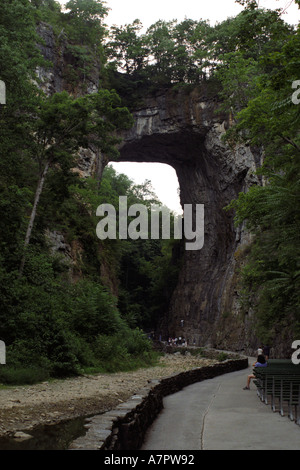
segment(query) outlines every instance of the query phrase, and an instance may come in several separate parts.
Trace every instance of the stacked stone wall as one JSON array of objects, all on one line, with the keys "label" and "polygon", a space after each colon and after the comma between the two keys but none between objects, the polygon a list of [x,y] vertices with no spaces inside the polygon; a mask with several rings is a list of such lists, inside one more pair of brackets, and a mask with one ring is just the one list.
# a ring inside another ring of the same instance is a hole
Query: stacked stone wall
[{"label": "stacked stone wall", "polygon": [[194,369],[156,381],[150,381],[148,386],[142,389],[134,395],[126,402],[119,405],[116,409],[89,419],[86,425],[87,430],[86,434],[71,443],[70,449],[75,450],[137,450],[141,448],[147,431],[156,418],[163,409],[163,399],[164,397],[175,393],[192,384],[228,373],[248,368],[248,358],[240,358],[238,359],[231,359],[209,366]]}]

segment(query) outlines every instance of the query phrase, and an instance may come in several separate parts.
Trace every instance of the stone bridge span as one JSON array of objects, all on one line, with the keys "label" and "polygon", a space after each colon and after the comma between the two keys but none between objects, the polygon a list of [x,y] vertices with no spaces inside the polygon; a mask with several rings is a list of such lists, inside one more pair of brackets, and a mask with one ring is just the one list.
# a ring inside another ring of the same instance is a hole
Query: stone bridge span
[{"label": "stone bridge span", "polygon": [[[205,204],[205,232],[204,247],[198,251],[184,251],[182,268],[180,273],[177,287],[173,295],[169,311],[162,313],[161,333],[173,336],[184,336],[191,343],[195,340],[197,345],[228,346],[229,341],[231,347],[243,347],[244,337],[244,327],[235,323],[239,312],[236,291],[236,259],[235,254],[240,246],[247,242],[247,238],[241,229],[235,229],[233,222],[233,215],[223,210],[225,206],[242,191],[257,181],[254,173],[260,164],[260,155],[245,146],[237,147],[233,150],[224,144],[222,137],[230,124],[229,114],[219,111],[220,103],[202,88],[188,93],[181,91],[170,91],[162,92],[145,100],[145,107],[134,111],[135,123],[132,129],[123,135],[123,143],[120,149],[120,161],[137,162],[157,162],[171,165],[176,171],[179,183],[181,204]],[[223,323],[224,317],[230,317],[226,328]],[[184,320],[183,328],[180,320]]]}]

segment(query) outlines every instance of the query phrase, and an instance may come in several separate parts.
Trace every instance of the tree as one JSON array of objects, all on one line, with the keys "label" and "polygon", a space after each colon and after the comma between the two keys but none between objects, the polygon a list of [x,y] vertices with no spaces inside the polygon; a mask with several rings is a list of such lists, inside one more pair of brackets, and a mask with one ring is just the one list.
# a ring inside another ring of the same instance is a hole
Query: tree
[{"label": "tree", "polygon": [[242,5],[243,6],[248,6],[246,7],[252,10],[256,9],[258,6],[258,2],[255,0],[236,0],[236,3],[238,3]]},{"label": "tree", "polygon": [[71,38],[81,42],[81,44],[96,46],[101,44],[103,38],[106,30],[105,26],[103,24],[103,20],[108,13],[108,9],[105,5],[105,2],[101,0],[69,0],[65,6],[68,11],[65,15],[66,16],[67,28],[70,35],[71,33]]},{"label": "tree", "polygon": [[150,77],[161,85],[172,83],[174,72],[174,57],[175,43],[172,36],[172,30],[176,21],[165,21],[159,20],[148,28],[147,33],[147,44],[151,52],[151,56],[153,57],[153,63],[148,65],[148,73]]},{"label": "tree", "polygon": [[206,21],[197,22],[190,19],[186,19],[180,23],[175,20],[167,22],[161,20],[150,26],[145,34],[141,34],[142,25],[139,20],[135,20],[132,24],[121,27],[113,26],[111,30],[111,39],[108,43],[106,49],[112,64],[132,78],[137,80],[140,88],[146,83],[158,85],[170,85],[174,83],[199,83],[199,77],[205,76],[205,61],[207,54],[205,47],[205,38],[210,27]]},{"label": "tree", "polygon": [[242,53],[238,52],[224,54],[222,57],[222,65],[215,73],[215,75],[222,85],[222,90],[219,96],[223,98],[222,107],[226,110],[230,109],[233,116],[235,117],[237,112],[247,106],[249,99],[252,98],[254,92],[256,80],[255,80],[259,72],[259,68],[257,62],[251,58],[245,59]]},{"label": "tree", "polygon": [[120,27],[116,26],[111,26],[111,40],[108,44],[106,51],[108,55],[113,61],[116,60],[116,65],[128,74],[135,74],[140,72],[146,64],[149,52],[146,47],[144,35],[139,34],[142,28],[140,20],[136,19],[132,24],[128,24]]},{"label": "tree", "polygon": [[93,143],[102,151],[109,155],[116,154],[115,145],[119,140],[111,135],[115,129],[128,128],[132,123],[127,109],[119,107],[120,101],[116,93],[101,89],[96,95],[89,95],[76,99],[71,98],[66,92],[58,93],[46,99],[41,103],[37,119],[34,125],[33,136],[35,156],[38,164],[39,176],[32,208],[24,242],[24,254],[21,261],[20,270],[20,275],[22,275],[25,261],[26,249],[29,243],[37,211],[37,208],[49,168],[56,165],[64,165],[70,168],[73,164],[74,155],[80,148]]},{"label": "tree", "polygon": [[[274,73],[274,68],[267,63],[270,58],[276,56],[293,36],[293,28],[283,22],[280,17],[278,12],[248,7],[236,17],[225,21],[215,27],[210,33],[209,41],[212,45],[209,56],[211,62],[210,67],[212,75],[222,84],[222,90],[220,94],[224,102],[224,109],[229,106],[235,119],[237,112],[246,107],[250,99],[257,95],[258,82],[266,74]],[[250,23],[252,27],[248,28]]]},{"label": "tree", "polygon": [[94,23],[106,16],[108,12],[108,8],[104,6],[105,2],[102,0],[69,0],[66,4],[66,9],[70,10],[69,15],[71,18],[74,17],[79,18],[85,21],[94,25]]},{"label": "tree", "polygon": [[201,43],[201,26],[205,28],[206,22],[198,22],[190,19],[186,19],[180,23],[175,24],[172,32],[172,36],[175,43],[174,54],[174,80],[180,83],[191,83],[195,84],[199,82],[199,77],[203,74],[201,57],[203,51]]},{"label": "tree", "polygon": [[[201,20],[197,22],[189,19],[187,19],[175,26],[174,33],[175,39],[180,41],[179,44],[185,48],[185,73],[182,77],[182,80],[189,83],[198,83],[201,79],[205,79],[207,75],[207,65],[209,46],[208,38],[212,28],[207,21]],[[181,66],[182,69],[180,58],[177,62],[177,66]]]},{"label": "tree", "polygon": [[8,271],[13,270],[20,260],[20,249],[22,245],[22,236],[20,237],[26,222],[26,210],[31,197],[31,185],[34,166],[31,156],[32,143],[31,134],[32,118],[40,99],[40,92],[36,85],[35,78],[36,67],[44,63],[36,45],[38,41],[34,18],[34,9],[28,0],[15,0],[8,2],[4,2],[1,7],[0,24],[0,79],[4,81],[6,86],[6,105],[0,105],[0,190],[3,213],[0,237],[1,254]]}]

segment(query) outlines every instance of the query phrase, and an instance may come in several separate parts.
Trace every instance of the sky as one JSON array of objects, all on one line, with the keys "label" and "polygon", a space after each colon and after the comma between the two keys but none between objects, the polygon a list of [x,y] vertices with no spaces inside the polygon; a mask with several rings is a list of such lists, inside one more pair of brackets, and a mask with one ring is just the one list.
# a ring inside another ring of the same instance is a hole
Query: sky
[{"label": "sky", "polygon": [[[106,6],[111,9],[105,21],[108,26],[130,24],[137,18],[143,23],[144,30],[160,19],[168,21],[176,19],[180,22],[186,18],[199,21],[200,19],[208,20],[212,26],[217,22],[221,22],[225,20],[229,17],[236,16],[244,8],[233,0],[114,0],[106,0]],[[181,213],[182,210],[179,202],[178,191],[178,180],[174,169],[167,165],[151,163],[114,163],[113,165],[118,173],[124,173],[137,184],[143,183],[146,179],[150,179],[153,187],[160,201],[176,213]],[[260,0],[258,6],[268,8],[284,8],[288,7],[283,17],[286,22],[292,24],[297,24],[300,19],[300,11],[295,3],[290,0]],[[67,0],[61,0],[60,3],[65,4]]]},{"label": "sky", "polygon": [[[211,25],[224,20],[231,16],[235,16],[244,9],[233,0],[147,0],[106,0],[106,4],[111,10],[106,20],[107,24],[112,24],[123,25],[127,23],[131,23],[136,19],[140,19],[144,27],[148,27],[159,19],[168,20],[176,19],[181,22],[186,17],[190,19],[199,20],[201,19],[210,21]],[[269,8],[284,8],[290,4],[290,0],[259,0],[259,6]],[[294,23],[294,19],[297,14],[299,19],[299,11],[297,5],[294,4],[289,7],[285,16],[285,21]]]}]

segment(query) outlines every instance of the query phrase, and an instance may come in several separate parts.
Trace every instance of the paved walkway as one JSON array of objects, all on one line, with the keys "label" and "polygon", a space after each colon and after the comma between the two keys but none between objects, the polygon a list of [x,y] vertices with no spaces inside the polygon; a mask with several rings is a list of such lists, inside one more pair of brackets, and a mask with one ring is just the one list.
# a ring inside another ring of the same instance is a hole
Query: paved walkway
[{"label": "paved walkway", "polygon": [[[232,373],[194,384],[175,394],[164,398],[164,409],[149,430],[142,450],[300,450],[300,428],[286,416],[284,417],[272,411],[270,406],[261,402],[257,395],[255,385],[251,383],[251,391],[244,391],[247,375],[251,373],[252,367],[244,370]],[[250,358],[249,365],[255,361]]]}]

